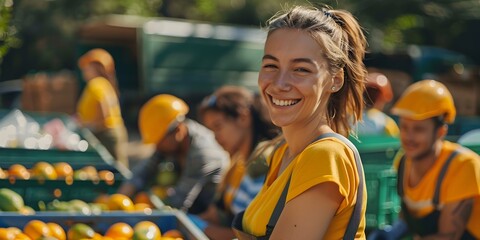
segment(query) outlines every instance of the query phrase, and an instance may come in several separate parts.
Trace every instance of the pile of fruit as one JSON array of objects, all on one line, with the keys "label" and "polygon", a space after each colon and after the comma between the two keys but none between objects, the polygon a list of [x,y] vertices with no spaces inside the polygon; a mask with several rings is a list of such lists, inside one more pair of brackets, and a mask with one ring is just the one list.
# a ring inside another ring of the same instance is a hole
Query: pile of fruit
[{"label": "pile of fruit", "polygon": [[125,195],[117,193],[112,195],[102,194],[95,199],[93,203],[87,203],[81,200],[76,199],[68,201],[61,201],[55,200],[47,204],[42,210],[53,211],[74,212],[78,212],[82,213],[86,215],[94,215],[99,214],[103,211],[118,211],[133,212],[137,211],[146,212],[151,212],[154,207],[152,203],[151,203],[147,194],[142,192],[137,194],[134,200]]},{"label": "pile of fruit", "polygon": [[17,212],[18,212],[22,214],[27,215],[35,213],[35,212],[31,207],[27,206],[25,206],[23,198],[17,193],[9,189],[5,188],[1,188],[0,191],[0,211]]},{"label": "pile of fruit", "polygon": [[71,167],[71,165],[65,162],[59,162],[51,164],[43,161],[39,161],[30,169],[28,169],[24,166],[20,164],[13,164],[6,170],[0,168],[0,179],[21,179],[25,180],[32,179],[51,180],[64,179],[67,181],[80,180],[90,180],[95,181],[102,180],[112,184],[115,180],[115,176],[113,172],[109,170],[102,170],[98,171],[94,166],[85,166],[79,169],[75,170]]},{"label": "pile of fruit", "polygon": [[76,223],[66,229],[54,222],[48,222],[46,223],[40,220],[31,220],[23,227],[23,231],[19,228],[14,227],[4,228],[0,228],[0,240],[57,240],[131,240],[179,240],[184,239],[183,233],[176,229],[171,229],[162,233],[161,229],[154,223],[150,221],[142,221],[138,222],[132,226],[124,222],[118,222],[113,224],[104,232],[95,231],[92,227],[84,223]]},{"label": "pile of fruit", "polygon": [[[69,201],[63,201],[55,200],[46,204],[44,203],[40,203],[40,210],[47,211],[55,211],[80,213],[86,215],[97,215],[104,211],[118,211],[133,212],[137,211],[146,212],[151,212],[154,207],[149,198],[148,194],[144,192],[141,192],[137,194],[133,200],[127,196],[119,193],[109,195],[105,194],[99,195],[91,204],[78,199],[73,199]],[[17,212],[26,215],[34,214],[35,212],[30,206],[26,206],[22,197],[17,193],[7,188],[0,188],[0,211],[13,212]]]}]

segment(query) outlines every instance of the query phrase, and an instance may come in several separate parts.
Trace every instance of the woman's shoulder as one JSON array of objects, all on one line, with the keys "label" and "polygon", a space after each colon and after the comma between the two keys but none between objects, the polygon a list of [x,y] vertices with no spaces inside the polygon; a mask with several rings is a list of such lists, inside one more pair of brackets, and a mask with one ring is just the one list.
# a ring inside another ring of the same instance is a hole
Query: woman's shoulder
[{"label": "woman's shoulder", "polygon": [[326,138],[321,140],[313,142],[305,148],[303,152],[301,152],[296,161],[299,168],[322,168],[328,165],[334,168],[343,166],[342,168],[352,168],[355,164],[355,157],[354,153],[350,147],[340,140],[336,138]]},{"label": "woman's shoulder", "polygon": [[349,146],[346,143],[339,139],[335,137],[328,137],[326,138],[320,139],[308,145],[302,153],[304,155],[308,155],[312,154],[319,155],[317,154],[324,155],[343,155],[346,153],[353,153]]}]

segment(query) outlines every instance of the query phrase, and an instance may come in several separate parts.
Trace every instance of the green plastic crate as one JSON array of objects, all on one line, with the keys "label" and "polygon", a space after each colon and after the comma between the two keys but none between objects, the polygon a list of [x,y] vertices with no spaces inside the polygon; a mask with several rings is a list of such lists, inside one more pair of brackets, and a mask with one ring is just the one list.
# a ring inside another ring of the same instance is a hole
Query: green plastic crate
[{"label": "green plastic crate", "polygon": [[[50,163],[65,162],[69,163],[74,169],[78,169],[82,167],[91,165],[100,170],[109,170],[115,173],[120,173],[125,178],[130,178],[131,174],[130,170],[122,165],[117,163],[106,149],[88,129],[82,128],[77,128],[74,122],[69,115],[58,113],[50,113],[22,112],[31,117],[41,125],[53,119],[57,118],[63,121],[66,127],[80,135],[80,137],[88,142],[88,147],[85,152],[54,149],[43,150],[19,148],[0,148],[0,168],[7,169],[13,164],[21,164],[30,169],[36,162],[43,161]],[[0,120],[12,110],[0,109]]]},{"label": "green plastic crate", "polygon": [[350,137],[350,139],[357,148],[360,154],[362,161],[365,165],[369,164],[378,165],[391,165],[396,154],[400,148],[400,142],[398,138],[391,137],[387,136],[379,136],[373,135],[371,136],[360,136],[357,138]]},{"label": "green plastic crate", "polygon": [[109,194],[117,193],[118,187],[122,184],[122,179],[117,179],[113,182],[84,180],[75,180],[68,184],[65,180],[40,180],[36,179],[26,180],[15,179],[17,180],[4,179],[0,179],[0,188],[7,188],[12,190],[21,195],[26,205],[31,207],[36,210],[40,210],[39,202],[42,202],[46,204],[56,199],[63,201],[67,201],[77,199],[90,203],[91,202],[102,193]]},{"label": "green plastic crate", "polygon": [[118,222],[124,222],[132,226],[141,221],[150,221],[155,223],[160,229],[162,233],[172,229],[177,229],[184,235],[186,240],[208,240],[207,236],[197,227],[195,226],[183,212],[173,209],[171,210],[154,211],[150,214],[147,214],[139,212],[130,213],[122,212],[105,212],[99,215],[93,215],[89,216],[76,213],[60,212],[39,212],[34,215],[22,215],[14,213],[8,213],[6,212],[0,213],[0,227],[17,227],[21,229],[30,221],[36,219],[45,222],[54,222],[59,224],[66,230],[75,223],[84,223],[90,226],[97,232],[103,235],[111,225]]},{"label": "green plastic crate", "polygon": [[474,143],[476,144],[464,144],[464,146],[470,149],[480,155],[480,140],[479,138],[479,142],[478,144]]},{"label": "green plastic crate", "polygon": [[[111,170],[115,175],[115,180],[112,185],[104,181],[85,181],[75,180],[69,184],[63,180],[44,180],[32,179],[28,180],[12,179],[0,179],[0,188],[8,188],[20,194],[28,206],[38,209],[38,202],[42,201],[46,203],[57,199],[66,201],[74,199],[78,199],[89,202],[93,201],[100,193],[115,193],[124,179],[132,177],[130,170],[114,161],[112,156],[91,132],[87,129],[77,127],[72,119],[69,115],[58,113],[21,112],[32,118],[42,126],[42,125],[51,120],[57,118],[63,121],[64,125],[70,130],[76,132],[80,137],[88,142],[89,145],[85,152],[67,150],[51,149],[45,150],[18,148],[0,148],[0,168],[7,169],[14,164],[21,164],[30,170],[37,162],[44,161],[52,164],[60,162],[68,162],[75,170],[87,166],[92,166],[99,170]],[[13,110],[0,109],[0,120]]]},{"label": "green plastic crate", "polygon": [[391,165],[364,165],[365,177],[368,197],[367,200],[367,207],[366,214],[367,228],[370,229],[382,228],[386,225],[390,225],[398,218],[398,214],[400,211],[400,199],[397,194],[396,185],[396,172],[391,167]]},{"label": "green plastic crate", "polygon": [[101,145],[91,132],[86,129],[80,129],[81,136],[89,143],[89,147],[86,152],[76,151],[72,151],[53,149],[45,150],[16,148],[0,148],[0,168],[7,169],[12,165],[17,163],[21,164],[27,168],[31,168],[36,163],[40,161],[44,161],[49,163],[66,162],[70,164],[75,170],[87,166],[93,166],[99,170],[109,170],[115,173],[120,173],[125,178],[131,178],[131,171],[122,165],[117,163],[103,145]]}]

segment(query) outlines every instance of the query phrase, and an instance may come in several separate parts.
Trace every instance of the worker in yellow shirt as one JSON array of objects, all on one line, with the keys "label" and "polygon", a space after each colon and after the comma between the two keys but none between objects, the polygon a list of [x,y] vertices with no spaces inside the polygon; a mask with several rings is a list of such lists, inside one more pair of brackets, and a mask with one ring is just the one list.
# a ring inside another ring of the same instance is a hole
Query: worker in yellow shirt
[{"label": "worker in yellow shirt", "polygon": [[393,97],[392,87],[388,78],[381,73],[371,72],[367,76],[366,88],[364,94],[364,98],[366,106],[363,113],[362,120],[357,125],[357,130],[358,134],[363,136],[368,135],[384,135],[396,137],[399,135],[399,129],[395,121],[383,111],[385,105],[392,101]]},{"label": "worker in yellow shirt", "polygon": [[365,216],[367,196],[362,165],[357,149],[346,137],[352,132],[350,123],[355,124],[361,117],[363,106],[363,93],[366,70],[363,63],[366,41],[360,26],[353,15],[345,10],[321,9],[305,6],[295,6],[278,13],[267,23],[268,32],[258,78],[260,93],[264,100],[272,122],[282,130],[281,140],[267,161],[269,169],[264,185],[243,213],[236,214],[233,223],[234,231],[238,239],[365,239]]},{"label": "worker in yellow shirt", "polygon": [[[449,91],[442,83],[432,80],[424,80],[415,83],[408,87],[392,109],[392,113],[399,116],[400,138],[404,154],[396,160],[395,166],[398,170],[398,190],[402,204],[401,213],[402,219],[406,224],[408,232],[414,235],[415,239],[480,239],[480,157],[474,152],[454,143],[444,140],[448,129],[447,124],[453,123],[456,115],[456,111],[452,97]],[[389,233],[395,232],[398,238],[403,234],[394,230]],[[387,238],[375,238],[378,239],[393,239],[386,233]]]},{"label": "worker in yellow shirt", "polygon": [[128,137],[121,113],[119,101],[119,93],[116,80],[114,62],[113,58],[108,52],[103,49],[93,49],[79,58],[78,65],[82,72],[83,77],[87,84],[79,100],[77,107],[77,114],[81,125],[91,130],[92,132],[106,148],[118,162],[128,167],[127,145]]}]

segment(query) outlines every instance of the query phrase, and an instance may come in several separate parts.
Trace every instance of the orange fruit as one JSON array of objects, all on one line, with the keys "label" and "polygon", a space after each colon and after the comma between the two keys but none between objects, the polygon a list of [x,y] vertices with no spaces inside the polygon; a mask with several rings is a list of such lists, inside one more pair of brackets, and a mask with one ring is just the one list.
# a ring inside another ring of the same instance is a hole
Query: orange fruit
[{"label": "orange fruit", "polygon": [[29,179],[30,177],[30,173],[23,165],[19,164],[14,164],[10,166],[8,172],[9,176],[20,179]]},{"label": "orange fruit", "polygon": [[163,233],[162,236],[163,238],[167,237],[172,238],[178,238],[182,239],[185,238],[183,234],[177,229],[173,229],[169,230]]},{"label": "orange fruit", "polygon": [[74,170],[73,169],[70,164],[69,164],[65,162],[58,162],[53,165],[56,173],[57,173],[58,178],[62,178],[73,177]]},{"label": "orange fruit", "polygon": [[51,236],[51,232],[49,226],[48,228],[47,224],[42,221],[38,220],[30,220],[24,227],[23,231],[26,235],[32,239],[38,239],[38,238]]},{"label": "orange fruit", "polygon": [[77,223],[72,226],[72,228],[71,226],[67,232],[67,236],[68,240],[75,240],[86,239],[90,239],[94,238],[95,234],[95,231],[89,226],[85,224],[81,223]]},{"label": "orange fruit", "polygon": [[[90,240],[104,240],[103,236],[100,234],[95,232],[93,238]],[[119,240],[123,240],[123,239],[119,239]],[[125,240],[129,240],[127,239],[125,239]]]},{"label": "orange fruit", "polygon": [[88,179],[93,180],[97,180],[99,178],[97,170],[94,166],[86,166],[80,169],[87,173]]},{"label": "orange fruit", "polygon": [[10,231],[6,228],[0,228],[0,239],[3,240],[14,240],[16,235],[17,235],[17,233]]},{"label": "orange fruit", "polygon": [[108,183],[113,183],[115,179],[115,176],[113,172],[108,170],[100,170],[102,171],[98,171],[98,177],[99,179],[107,182]]},{"label": "orange fruit", "polygon": [[33,173],[33,174],[36,178],[43,179],[47,179],[52,180],[57,179],[57,174],[54,167],[49,163],[41,161],[35,164],[32,169]]},{"label": "orange fruit", "polygon": [[31,240],[31,238],[26,235],[23,233],[22,233],[20,229],[16,227],[9,227],[7,228],[0,228],[0,239],[3,240]]},{"label": "orange fruit", "polygon": [[143,203],[135,203],[134,205],[135,211],[144,211],[148,209],[150,209],[150,212],[152,208],[149,204]]},{"label": "orange fruit", "polygon": [[105,232],[104,236],[114,238],[112,239],[116,239],[123,238],[130,239],[132,238],[134,233],[133,228],[128,224],[123,222],[119,222],[110,226],[106,232]]},{"label": "orange fruit", "polygon": [[15,240],[34,240],[34,239],[29,237],[29,236],[23,233],[20,233],[15,236]]},{"label": "orange fruit", "polygon": [[157,225],[154,223],[150,221],[143,221],[136,223],[133,229],[134,229],[134,231],[133,240],[160,240],[161,238],[161,232]]},{"label": "orange fruit", "polygon": [[48,222],[47,225],[49,228],[51,232],[51,236],[56,238],[58,240],[66,240],[66,235],[65,231],[59,224],[52,222]]},{"label": "orange fruit", "polygon": [[74,170],[73,179],[78,180],[83,180],[81,181],[89,180],[89,176],[87,172],[81,169],[77,169],[79,170]]},{"label": "orange fruit", "polygon": [[113,194],[109,197],[107,205],[110,210],[133,211],[134,211],[135,208],[132,200],[127,196],[122,194],[116,193],[117,194]]},{"label": "orange fruit", "polygon": [[142,191],[142,192],[137,193],[134,198],[134,200],[133,200],[135,204],[142,203],[147,204],[151,207],[153,207],[153,205],[147,192]]}]

